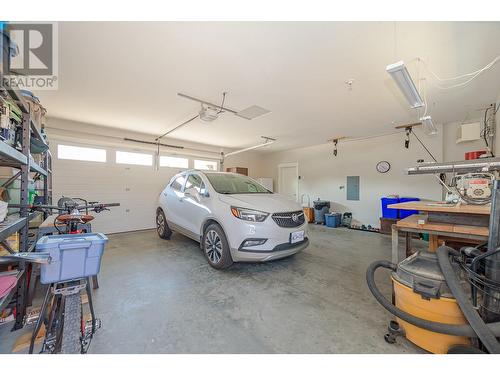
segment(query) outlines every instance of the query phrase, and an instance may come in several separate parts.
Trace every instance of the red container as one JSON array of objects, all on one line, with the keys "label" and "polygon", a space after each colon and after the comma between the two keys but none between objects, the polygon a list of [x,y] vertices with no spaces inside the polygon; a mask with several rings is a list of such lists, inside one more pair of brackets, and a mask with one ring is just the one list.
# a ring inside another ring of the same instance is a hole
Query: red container
[{"label": "red container", "polygon": [[465,160],[473,160],[478,159],[481,155],[486,154],[486,151],[482,150],[483,151],[474,151],[465,153]]}]

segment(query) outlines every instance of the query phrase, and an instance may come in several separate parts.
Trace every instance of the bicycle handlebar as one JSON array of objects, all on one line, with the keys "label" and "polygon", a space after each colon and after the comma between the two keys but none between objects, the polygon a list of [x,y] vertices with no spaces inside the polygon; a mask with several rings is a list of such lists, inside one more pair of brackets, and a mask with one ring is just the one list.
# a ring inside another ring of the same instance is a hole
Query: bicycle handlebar
[{"label": "bicycle handlebar", "polygon": [[68,211],[76,209],[79,210],[88,209],[92,209],[97,212],[101,211],[108,207],[115,207],[120,206],[120,203],[91,203],[93,204],[81,205],[76,204],[74,205],[67,205],[64,207],[55,206],[51,205],[29,205],[13,204],[9,204],[9,207],[14,208],[27,208],[33,211],[40,210],[58,210]]}]

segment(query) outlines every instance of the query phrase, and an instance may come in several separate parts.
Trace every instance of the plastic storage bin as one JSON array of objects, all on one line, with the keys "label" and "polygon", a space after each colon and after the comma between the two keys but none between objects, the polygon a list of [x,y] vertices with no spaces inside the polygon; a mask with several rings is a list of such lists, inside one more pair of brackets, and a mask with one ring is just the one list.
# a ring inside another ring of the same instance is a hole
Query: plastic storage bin
[{"label": "plastic storage bin", "polygon": [[341,223],[342,214],[338,213],[331,213],[329,214],[325,214],[325,218],[326,226],[334,228],[339,227]]},{"label": "plastic storage bin", "polygon": [[381,197],[382,211],[382,217],[385,218],[390,218],[397,219],[398,217],[398,210],[396,209],[391,209],[386,207],[389,205],[399,203],[399,198],[393,197],[383,197],[382,199]]},{"label": "plastic storage bin", "polygon": [[329,210],[330,206],[330,202],[328,201],[323,201],[318,199],[318,200],[313,202],[314,210],[314,220],[316,224],[324,224],[325,220],[325,214],[327,214]]},{"label": "plastic storage bin", "polygon": [[82,278],[95,275],[99,273],[102,254],[108,239],[103,233],[86,233],[84,234],[72,234],[45,236],[39,239],[36,245],[36,252],[49,252],[51,260],[49,264],[42,264],[40,279],[42,284],[48,284]]},{"label": "plastic storage bin", "polygon": [[[403,219],[414,214],[418,214],[418,211],[416,210],[401,210],[400,208],[399,213],[399,218],[402,219]],[[400,197],[399,201],[400,203],[407,202],[416,201],[420,201],[420,199],[415,197]]]}]

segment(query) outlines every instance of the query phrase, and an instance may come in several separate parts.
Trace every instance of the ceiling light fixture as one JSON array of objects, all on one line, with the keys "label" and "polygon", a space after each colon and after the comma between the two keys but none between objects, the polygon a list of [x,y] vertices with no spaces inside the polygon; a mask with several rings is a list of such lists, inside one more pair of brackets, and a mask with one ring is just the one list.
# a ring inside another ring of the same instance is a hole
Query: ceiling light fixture
[{"label": "ceiling light fixture", "polygon": [[390,74],[409,103],[412,109],[423,107],[424,106],[424,102],[421,97],[406,67],[403,61],[399,61],[386,67],[386,71]]},{"label": "ceiling light fixture", "polygon": [[432,120],[431,116],[427,115],[428,116],[421,117],[420,120],[421,121],[424,128],[425,133],[430,136],[438,134],[437,133],[437,129],[435,125]]}]

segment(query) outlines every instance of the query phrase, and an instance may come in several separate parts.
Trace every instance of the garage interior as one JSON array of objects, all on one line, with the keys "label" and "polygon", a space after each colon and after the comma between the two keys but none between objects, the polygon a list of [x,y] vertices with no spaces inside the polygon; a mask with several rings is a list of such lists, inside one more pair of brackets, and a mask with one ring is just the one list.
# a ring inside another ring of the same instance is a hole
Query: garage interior
[{"label": "garage interior", "polygon": [[[81,290],[83,310],[89,310],[89,297],[101,324],[84,350],[90,354],[131,353],[446,353],[452,350],[498,353],[500,330],[500,274],[494,265],[500,241],[499,138],[500,70],[499,22],[134,22],[57,22],[57,88],[24,91],[15,86],[2,85],[0,161],[4,222],[0,224],[0,277],[14,277],[15,283],[0,296],[0,353],[28,353],[48,288],[39,280],[48,264],[16,257],[16,253],[39,254],[48,226],[54,234],[54,215],[32,209],[38,205],[57,205],[63,197],[82,198],[90,202],[120,203],[92,215],[91,231],[108,237],[98,275]],[[308,247],[292,256],[267,262],[237,262],[223,271],[212,267],[199,243],[175,230],[167,241],[157,235],[159,198],[178,173],[190,171],[229,172],[251,177],[267,189],[300,205],[307,223]],[[389,304],[441,327],[424,329],[382,306],[367,283],[367,269],[378,270],[374,282]],[[443,257],[452,262],[467,303],[474,307],[467,311],[443,268]],[[45,321],[34,339],[34,353],[56,347],[45,343]],[[459,334],[448,334],[444,326],[462,327]],[[434,274],[416,274],[424,262]],[[12,131],[23,139],[9,139]]]}]

